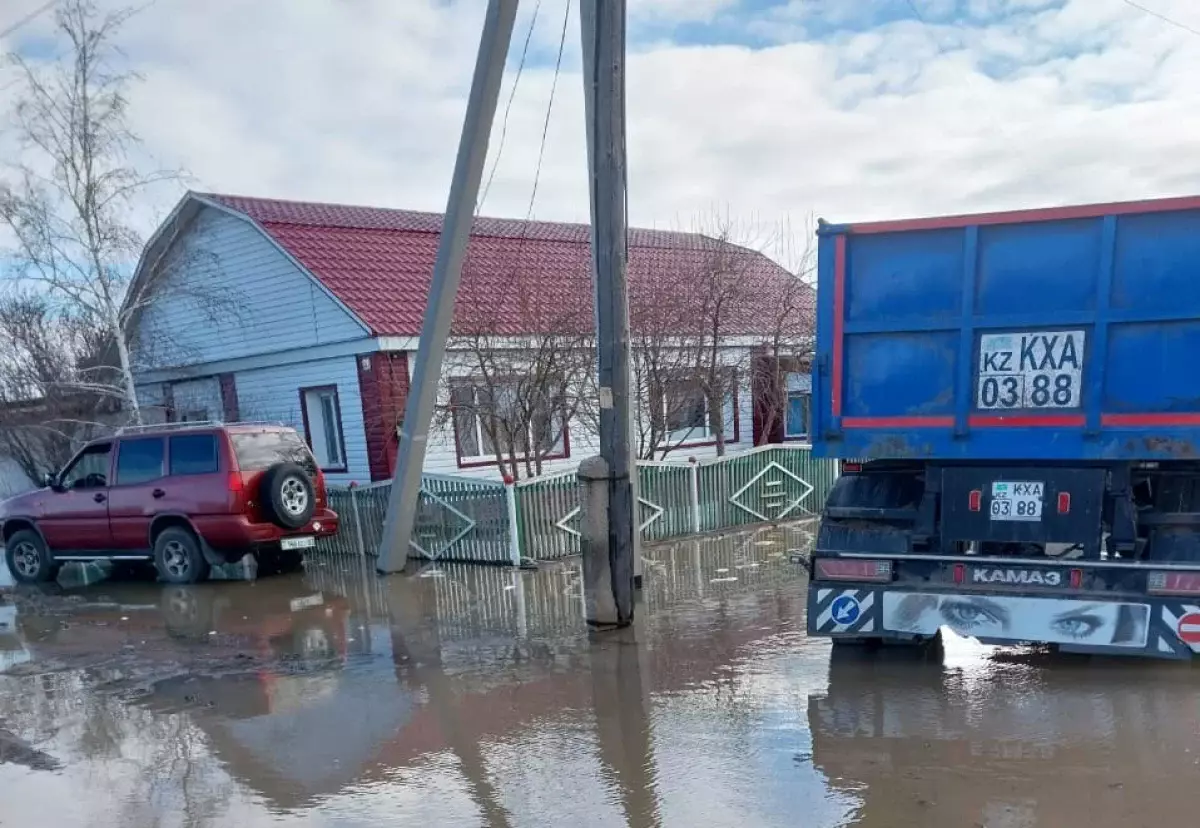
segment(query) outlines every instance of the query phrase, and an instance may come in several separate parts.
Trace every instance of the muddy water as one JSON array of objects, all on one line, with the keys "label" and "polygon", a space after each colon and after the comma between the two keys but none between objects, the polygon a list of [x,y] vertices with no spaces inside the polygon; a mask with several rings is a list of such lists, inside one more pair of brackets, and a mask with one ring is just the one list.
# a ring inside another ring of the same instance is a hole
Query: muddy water
[{"label": "muddy water", "polygon": [[184,589],[134,582],[3,594],[0,616],[0,826],[414,825],[571,826],[927,826],[1008,828],[1193,824],[1200,801],[1200,694],[1192,668],[1159,663],[1069,660],[951,641],[937,659],[847,656],[804,634],[804,579],[785,554],[807,542],[802,528],[695,542],[650,551],[639,623],[631,631],[590,642],[582,623],[577,572],[570,565],[527,572],[472,568],[431,569],[415,577],[374,578],[357,559],[315,559],[304,574]]}]

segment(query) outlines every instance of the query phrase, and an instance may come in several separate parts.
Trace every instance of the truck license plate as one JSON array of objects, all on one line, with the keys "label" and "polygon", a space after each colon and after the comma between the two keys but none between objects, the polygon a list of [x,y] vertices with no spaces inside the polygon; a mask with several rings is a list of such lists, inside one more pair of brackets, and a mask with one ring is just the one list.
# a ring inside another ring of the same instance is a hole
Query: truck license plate
[{"label": "truck license plate", "polygon": [[990,516],[991,520],[1016,521],[1041,521],[1045,486],[1043,482],[1027,482],[999,481],[992,484],[992,494],[990,508]]},{"label": "truck license plate", "polygon": [[1083,361],[1085,354],[1086,334],[1084,330],[1033,332],[987,333],[980,336],[980,352],[976,385],[976,406],[981,410],[1033,409],[1071,409],[1081,407]]},{"label": "truck license plate", "polygon": [[304,536],[300,537],[282,538],[280,542],[282,550],[294,550],[311,548],[315,546],[315,539],[310,536]]}]

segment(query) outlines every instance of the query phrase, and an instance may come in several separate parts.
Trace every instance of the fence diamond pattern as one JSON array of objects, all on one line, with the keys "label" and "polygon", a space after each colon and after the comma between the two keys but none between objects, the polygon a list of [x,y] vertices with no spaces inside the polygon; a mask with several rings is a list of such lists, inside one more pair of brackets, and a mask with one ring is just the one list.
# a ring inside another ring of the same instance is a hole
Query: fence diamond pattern
[{"label": "fence diamond pattern", "polygon": [[[644,541],[656,541],[754,524],[774,523],[818,513],[837,475],[836,461],[813,458],[809,446],[775,444],[735,455],[698,461],[642,461],[638,463],[639,527]],[[426,559],[518,564],[523,560],[554,560],[580,553],[579,486],[574,471],[509,484],[449,475],[424,475],[410,555]],[[331,505],[342,517],[342,529],[336,537],[322,541],[322,547],[339,552],[378,553],[391,483],[330,490]]]}]

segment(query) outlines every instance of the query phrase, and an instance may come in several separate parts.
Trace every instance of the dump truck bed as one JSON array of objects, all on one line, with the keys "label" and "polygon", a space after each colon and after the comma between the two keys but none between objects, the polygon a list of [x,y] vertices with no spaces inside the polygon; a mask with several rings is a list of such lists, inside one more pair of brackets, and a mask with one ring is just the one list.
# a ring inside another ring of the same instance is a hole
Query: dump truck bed
[{"label": "dump truck bed", "polygon": [[817,359],[814,374],[814,445],[820,455],[848,458],[918,458],[1046,461],[1187,459],[1196,457],[1200,439],[1200,197],[853,225],[822,224],[819,234]]}]

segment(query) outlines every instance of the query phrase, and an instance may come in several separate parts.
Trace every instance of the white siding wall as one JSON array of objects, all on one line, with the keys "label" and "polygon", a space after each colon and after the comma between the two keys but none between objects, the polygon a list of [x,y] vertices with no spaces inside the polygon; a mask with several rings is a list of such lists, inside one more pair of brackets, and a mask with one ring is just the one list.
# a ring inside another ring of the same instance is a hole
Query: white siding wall
[{"label": "white siding wall", "polygon": [[299,389],[307,387],[337,385],[348,471],[344,474],[326,474],[327,481],[333,484],[344,485],[352,481],[370,483],[370,477],[356,362],[354,357],[340,357],[290,365],[244,371],[235,374],[241,420],[289,423],[303,434],[304,428]]},{"label": "white siding wall", "polygon": [[[452,426],[447,425],[431,428],[424,471],[442,474],[458,474],[499,480],[499,470],[494,466],[459,469]],[[726,364],[740,366],[738,400],[739,438],[736,443],[728,442],[726,448],[728,454],[746,450],[753,447],[753,409],[748,350],[730,348],[725,358]],[[573,470],[583,458],[597,454],[599,450],[598,434],[577,420],[569,423],[570,457],[562,460],[544,461],[543,474]],[[717,455],[715,446],[676,448],[667,455],[666,460],[686,461],[690,457],[701,459]],[[448,353],[443,375],[444,381],[453,376],[469,375],[468,369],[456,367],[454,353]],[[727,412],[725,428],[728,440],[732,440],[733,430],[732,410]],[[445,381],[441,405],[448,403]],[[410,373],[416,354],[410,354]]]},{"label": "white siding wall", "polygon": [[183,240],[194,252],[182,259],[188,264],[170,278],[180,280],[164,288],[162,301],[147,309],[145,340],[137,350],[136,360],[145,369],[198,364],[357,339],[367,335],[366,329],[313,281],[251,223],[212,208],[204,208]]}]

